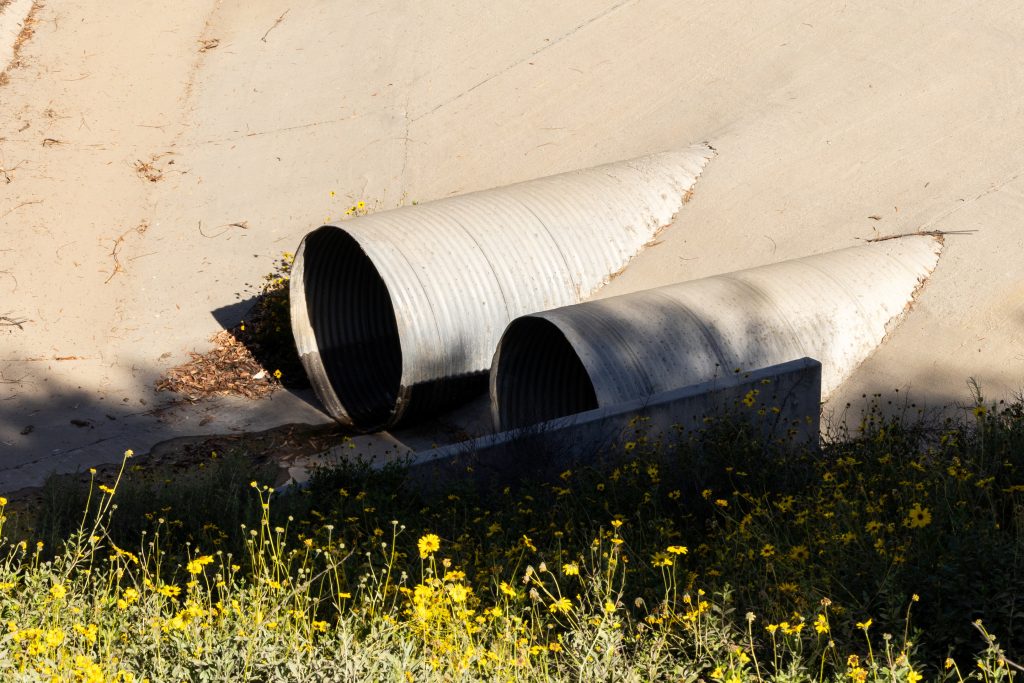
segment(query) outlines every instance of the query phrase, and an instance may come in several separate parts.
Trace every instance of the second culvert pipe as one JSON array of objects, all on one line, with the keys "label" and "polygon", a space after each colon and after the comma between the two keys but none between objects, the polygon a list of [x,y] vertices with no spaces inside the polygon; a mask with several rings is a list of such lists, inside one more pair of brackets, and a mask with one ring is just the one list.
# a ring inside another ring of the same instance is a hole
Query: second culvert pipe
[{"label": "second culvert pipe", "polygon": [[388,428],[422,408],[437,410],[453,403],[467,388],[483,391],[495,348],[505,325],[518,316],[586,300],[634,257],[682,207],[713,151],[708,145],[697,146],[374,214],[319,228],[308,234],[298,248],[290,277],[291,321],[297,349],[313,388],[330,416],[362,432]]},{"label": "second culvert pipe", "polygon": [[752,370],[809,356],[822,363],[822,394],[828,396],[882,341],[937,263],[942,244],[931,236],[914,236],[880,242],[528,315],[511,322],[498,346],[489,378],[494,422],[499,430],[523,428],[544,421],[711,380],[738,370]]}]

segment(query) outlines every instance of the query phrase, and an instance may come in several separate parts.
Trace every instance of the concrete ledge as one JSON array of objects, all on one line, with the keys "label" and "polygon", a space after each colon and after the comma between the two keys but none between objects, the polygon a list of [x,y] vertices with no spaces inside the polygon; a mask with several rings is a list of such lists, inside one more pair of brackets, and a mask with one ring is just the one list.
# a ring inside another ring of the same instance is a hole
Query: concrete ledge
[{"label": "concrete ledge", "polygon": [[458,478],[472,471],[472,478],[480,483],[518,480],[524,474],[547,476],[584,459],[591,460],[621,450],[625,443],[643,438],[664,446],[689,440],[712,425],[726,421],[748,425],[767,443],[788,444],[798,448],[817,448],[819,442],[821,379],[821,363],[805,358],[658,394],[650,397],[553,420],[525,429],[504,432],[445,447],[416,453],[410,475],[411,483],[426,484]]}]

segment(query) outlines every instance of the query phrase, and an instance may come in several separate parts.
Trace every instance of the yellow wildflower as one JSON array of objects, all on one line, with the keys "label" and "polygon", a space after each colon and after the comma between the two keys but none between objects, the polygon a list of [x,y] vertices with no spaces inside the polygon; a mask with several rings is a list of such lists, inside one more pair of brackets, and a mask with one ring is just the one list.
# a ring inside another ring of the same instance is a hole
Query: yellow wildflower
[{"label": "yellow wildflower", "polygon": [[181,588],[177,586],[171,585],[161,585],[157,590],[158,593],[166,597],[171,598],[178,596],[181,592]]},{"label": "yellow wildflower", "polygon": [[440,546],[440,540],[437,535],[431,533],[423,536],[418,540],[417,545],[421,559],[424,559],[438,551]]},{"label": "yellow wildflower", "polygon": [[570,612],[572,608],[572,602],[567,598],[563,597],[549,604],[549,610],[553,613],[561,613],[566,614]]},{"label": "yellow wildflower", "polygon": [[922,507],[919,503],[915,503],[910,509],[906,518],[904,521],[904,525],[910,528],[922,528],[930,524],[932,520],[932,516],[928,508]]},{"label": "yellow wildflower", "polygon": [[652,558],[652,565],[655,567],[668,567],[674,565],[674,559],[668,554],[658,552]]},{"label": "yellow wildflower", "polygon": [[118,608],[124,610],[130,605],[138,601],[139,597],[139,593],[134,587],[128,587],[123,592],[122,598],[118,599],[117,604]]},{"label": "yellow wildflower", "polygon": [[187,571],[194,576],[203,572],[203,566],[212,563],[214,557],[207,555],[201,556],[187,563]]},{"label": "yellow wildflower", "polygon": [[468,588],[461,584],[453,584],[448,587],[448,592],[453,601],[458,603],[465,602],[470,592]]},{"label": "yellow wildflower", "polygon": [[59,628],[54,628],[47,631],[44,639],[47,645],[52,648],[58,647],[65,639],[65,634],[63,630]]}]

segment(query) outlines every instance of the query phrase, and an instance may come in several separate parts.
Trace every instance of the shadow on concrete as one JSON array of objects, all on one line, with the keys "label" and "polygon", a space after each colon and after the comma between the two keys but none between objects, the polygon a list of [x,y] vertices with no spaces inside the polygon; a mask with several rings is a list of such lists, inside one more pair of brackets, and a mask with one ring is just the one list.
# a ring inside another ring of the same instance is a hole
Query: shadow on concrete
[{"label": "shadow on concrete", "polygon": [[100,390],[96,391],[68,384],[67,375],[45,374],[36,369],[32,374],[21,375],[9,364],[4,367],[6,377],[20,377],[22,381],[0,384],[0,494],[39,485],[51,474],[82,471],[99,464],[120,461],[125,450],[130,449],[141,455],[160,442],[184,436],[238,433],[263,430],[286,424],[324,425],[333,422],[320,410],[310,392],[279,391],[260,401],[229,397],[189,403],[173,393],[155,392],[152,388],[157,370],[137,368],[136,379],[120,393]]},{"label": "shadow on concrete", "polygon": [[[284,424],[327,424],[331,422],[310,390],[280,391],[262,401],[228,398],[188,404],[172,394],[153,392],[152,383],[160,370],[137,363],[134,383],[120,394],[110,390],[91,390],[71,383],[74,373],[62,366],[60,373],[11,362],[0,367],[0,493],[40,484],[52,472],[78,472],[98,463],[118,461],[129,447],[141,454],[163,441],[184,436],[261,431]],[[957,376],[947,369],[931,371],[927,376],[893,377],[891,386],[880,386],[873,392],[864,391],[851,399],[840,396],[825,406],[822,431],[855,433],[863,418],[874,409],[882,415],[940,422],[946,415],[963,416],[971,402],[966,377]],[[422,414],[394,434],[417,450],[456,443],[486,432],[488,414],[481,376],[461,378],[451,407],[428,418]],[[229,306],[218,308],[215,314],[232,321],[240,308]],[[986,395],[986,399],[1013,398]],[[529,468],[521,473],[530,477]]]},{"label": "shadow on concrete", "polygon": [[211,311],[212,316],[223,329],[229,330],[237,326],[248,318],[259,300],[260,296],[252,296],[246,299],[222,306]]}]

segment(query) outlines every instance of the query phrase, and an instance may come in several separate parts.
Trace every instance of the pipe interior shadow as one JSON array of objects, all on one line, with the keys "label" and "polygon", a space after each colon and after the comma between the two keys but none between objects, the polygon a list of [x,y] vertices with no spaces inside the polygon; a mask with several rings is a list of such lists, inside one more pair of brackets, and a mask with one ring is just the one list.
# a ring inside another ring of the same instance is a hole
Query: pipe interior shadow
[{"label": "pipe interior shadow", "polygon": [[503,336],[495,370],[494,400],[500,429],[515,429],[597,408],[598,404],[594,387],[587,371],[573,347],[555,324],[542,318],[526,317],[513,321]]},{"label": "pipe interior shadow", "polygon": [[305,268],[304,288],[310,325],[315,334],[317,347],[324,370],[341,403],[356,425],[382,425],[388,422],[399,392],[402,370],[402,354],[394,308],[386,286],[376,267],[354,239],[341,229],[327,226],[308,235],[304,252]]}]

